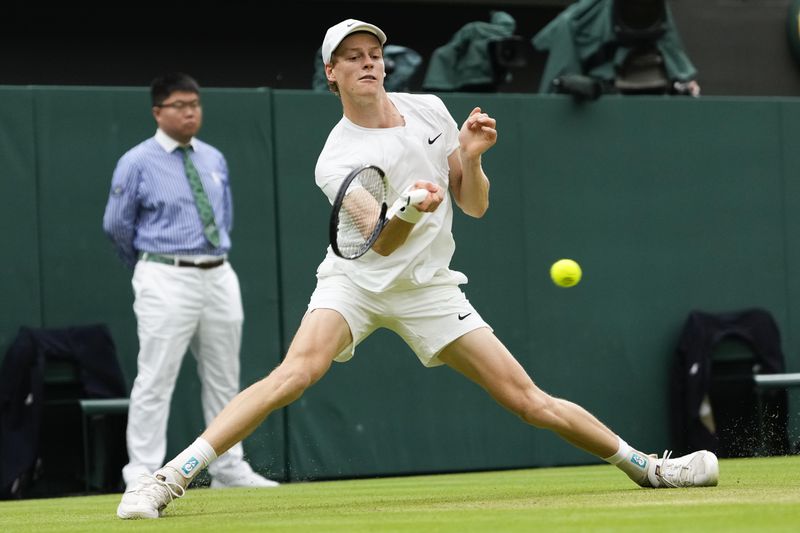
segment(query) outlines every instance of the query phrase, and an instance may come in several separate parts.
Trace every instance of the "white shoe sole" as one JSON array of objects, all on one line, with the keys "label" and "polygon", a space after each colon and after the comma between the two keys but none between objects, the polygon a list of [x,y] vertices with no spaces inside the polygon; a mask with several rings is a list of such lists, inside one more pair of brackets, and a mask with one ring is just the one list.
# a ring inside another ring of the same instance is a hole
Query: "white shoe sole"
[{"label": "white shoe sole", "polygon": [[153,519],[161,517],[159,512],[154,517],[151,512],[143,511],[126,511],[118,507],[116,515],[121,519]]}]

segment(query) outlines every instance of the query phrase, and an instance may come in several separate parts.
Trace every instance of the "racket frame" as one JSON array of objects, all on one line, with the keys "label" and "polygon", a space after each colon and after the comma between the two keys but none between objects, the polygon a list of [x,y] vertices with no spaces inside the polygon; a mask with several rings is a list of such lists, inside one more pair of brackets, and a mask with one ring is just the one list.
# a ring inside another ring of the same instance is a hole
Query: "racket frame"
[{"label": "racket frame", "polygon": [[348,189],[353,181],[364,171],[369,169],[373,169],[377,171],[383,181],[384,190],[388,192],[388,183],[384,172],[381,168],[374,165],[363,165],[354,169],[346,176],[339,189],[333,203],[329,226],[329,239],[332,250],[338,256],[347,259],[356,259],[362,256],[372,247],[379,236],[386,222],[386,214],[388,206],[385,200],[382,203],[377,223],[371,233],[364,242],[361,247],[355,254],[347,255],[343,254],[338,246],[339,216]]}]

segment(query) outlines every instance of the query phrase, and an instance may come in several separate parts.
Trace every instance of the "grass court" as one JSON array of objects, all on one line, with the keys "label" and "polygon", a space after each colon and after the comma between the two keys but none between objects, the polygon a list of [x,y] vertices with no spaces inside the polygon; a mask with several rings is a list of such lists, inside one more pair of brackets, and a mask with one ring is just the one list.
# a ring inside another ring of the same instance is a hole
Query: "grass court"
[{"label": "grass court", "polygon": [[313,533],[402,532],[417,533],[605,531],[687,532],[800,531],[800,456],[720,460],[720,482],[718,487],[689,489],[644,489],[634,486],[621,471],[608,465],[546,468],[507,471],[350,480],[289,483],[275,489],[191,489],[184,498],[172,503],[158,520],[122,521],[115,514],[120,494],[0,502],[0,531],[7,533],[30,532],[87,532],[107,533],[139,531],[198,532],[302,532]]}]

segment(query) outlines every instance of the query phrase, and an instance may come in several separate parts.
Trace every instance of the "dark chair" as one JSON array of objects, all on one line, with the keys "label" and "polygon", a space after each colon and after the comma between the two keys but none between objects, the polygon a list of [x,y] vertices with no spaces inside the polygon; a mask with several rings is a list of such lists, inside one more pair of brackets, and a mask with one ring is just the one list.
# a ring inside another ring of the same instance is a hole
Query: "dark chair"
[{"label": "dark chair", "polygon": [[[42,435],[40,449],[43,462],[47,467],[46,486],[38,489],[43,492],[71,492],[72,480],[80,480],[85,493],[115,491],[122,487],[121,468],[128,462],[125,437],[129,401],[128,397],[88,398],[81,376],[81,366],[77,361],[47,358],[44,370]],[[64,456],[73,457],[80,460],[68,461],[58,466],[57,459]],[[73,422],[65,429],[65,420]],[[115,355],[109,344],[109,355]],[[75,424],[78,418],[81,423]]]},{"label": "dark chair", "polygon": [[764,376],[779,376],[788,383],[779,329],[770,312],[759,308],[723,313],[691,312],[680,335],[670,382],[672,390],[672,425],[675,454],[681,454],[700,449],[708,449],[717,453],[719,457],[746,457],[758,455],[782,455],[789,451],[787,395],[786,387],[775,388],[757,387],[758,378]]},{"label": "dark chair", "polygon": [[[117,358],[115,346],[108,328],[102,324],[54,329],[22,327],[7,352],[0,369],[0,498],[47,497],[94,490],[115,491],[121,487],[121,468],[127,460],[125,441],[125,419],[122,415],[127,413],[127,388]],[[102,426],[95,423],[98,417],[113,417],[114,421]]]},{"label": "dark chair", "polygon": [[88,493],[95,491],[105,492],[114,491],[122,486],[121,469],[128,461],[125,436],[129,403],[129,398],[111,398],[97,399],[81,398],[79,402],[81,418],[85,490]]}]

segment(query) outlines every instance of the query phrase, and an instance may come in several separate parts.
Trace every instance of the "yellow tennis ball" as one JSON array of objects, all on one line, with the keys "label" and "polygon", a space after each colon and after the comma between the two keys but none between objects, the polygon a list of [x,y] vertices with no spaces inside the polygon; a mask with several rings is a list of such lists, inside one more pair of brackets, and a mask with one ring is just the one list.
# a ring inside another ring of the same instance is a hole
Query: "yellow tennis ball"
[{"label": "yellow tennis ball", "polygon": [[550,274],[552,279],[555,284],[561,287],[571,287],[577,284],[580,280],[582,276],[582,271],[580,265],[572,259],[560,259],[551,265]]}]

